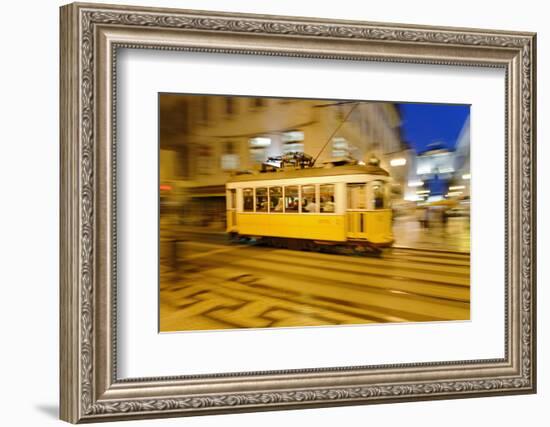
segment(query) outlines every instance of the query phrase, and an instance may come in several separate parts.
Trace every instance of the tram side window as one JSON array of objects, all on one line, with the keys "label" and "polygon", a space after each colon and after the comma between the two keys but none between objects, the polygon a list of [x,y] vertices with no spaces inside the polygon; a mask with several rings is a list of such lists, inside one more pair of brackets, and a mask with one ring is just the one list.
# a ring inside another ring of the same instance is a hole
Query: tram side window
[{"label": "tram side window", "polygon": [[249,188],[245,188],[244,190],[243,188],[243,211],[246,212],[253,212],[254,208],[254,202],[253,189]]},{"label": "tram side window", "polygon": [[325,185],[320,185],[320,213],[335,213],[334,184],[327,184]]},{"label": "tram side window", "polygon": [[302,213],[319,213],[319,206],[316,199],[315,189],[315,185],[309,185],[305,186],[302,186]]},{"label": "tram side window", "polygon": [[269,200],[270,212],[278,212],[282,213],[283,211],[282,187],[270,187],[269,190]]},{"label": "tram side window", "polygon": [[299,210],[299,195],[298,186],[289,186],[284,188],[285,200],[285,212],[287,213],[291,212],[297,213]]},{"label": "tram side window", "polygon": [[256,188],[256,212],[267,212],[268,210],[268,197],[267,188]]}]

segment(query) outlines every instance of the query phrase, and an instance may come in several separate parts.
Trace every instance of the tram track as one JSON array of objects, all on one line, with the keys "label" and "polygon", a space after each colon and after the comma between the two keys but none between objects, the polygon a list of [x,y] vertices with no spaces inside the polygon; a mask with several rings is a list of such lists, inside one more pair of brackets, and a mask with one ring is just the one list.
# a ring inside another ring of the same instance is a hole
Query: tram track
[{"label": "tram track", "polygon": [[[455,286],[470,287],[470,278],[469,266],[441,265],[414,264],[403,266],[403,259],[397,260],[385,257],[381,259],[356,256],[348,256],[282,249],[258,248],[254,258],[261,260],[273,260],[279,259],[284,262],[288,262],[292,265],[315,266],[323,266],[341,272],[368,273],[376,277],[382,277],[391,276],[409,279],[413,279],[425,282]],[[193,253],[186,259],[202,257],[207,257],[208,253],[203,253],[199,255]],[[215,246],[201,243],[198,245],[215,248]],[[233,256],[231,250],[225,250],[229,256]],[[214,249],[210,253],[216,254],[218,250]],[[235,248],[243,248],[243,246],[235,246]],[[188,244],[195,245],[193,242]]]},{"label": "tram track", "polygon": [[[436,276],[437,280],[424,280],[418,279],[418,275],[411,277],[411,272],[384,270],[383,265],[376,267],[359,265],[352,263],[341,262],[344,257],[338,256],[332,263],[328,262],[325,254],[309,254],[312,258],[308,259],[300,256],[291,251],[268,249],[259,251],[242,249],[235,252],[225,252],[216,254],[216,258],[204,257],[197,259],[189,260],[191,264],[200,269],[211,269],[221,267],[239,269],[244,272],[251,272],[260,271],[264,274],[279,276],[281,282],[287,280],[292,276],[304,282],[310,281],[328,283],[349,288],[360,289],[374,289],[384,292],[400,292],[412,295],[464,303],[469,303],[470,294],[467,275],[463,276],[460,281],[446,282],[444,277]],[[182,264],[187,261],[183,257]],[[321,255],[321,261],[316,255]]]}]

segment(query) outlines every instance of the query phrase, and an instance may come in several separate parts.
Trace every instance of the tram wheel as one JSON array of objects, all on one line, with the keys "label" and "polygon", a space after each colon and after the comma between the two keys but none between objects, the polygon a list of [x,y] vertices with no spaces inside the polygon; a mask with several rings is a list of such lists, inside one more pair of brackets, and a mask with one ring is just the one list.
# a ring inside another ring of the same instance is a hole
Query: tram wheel
[{"label": "tram wheel", "polygon": [[373,256],[377,257],[381,256],[382,252],[383,251],[379,248],[374,246],[368,245],[356,245],[352,247],[355,254],[365,256]]}]

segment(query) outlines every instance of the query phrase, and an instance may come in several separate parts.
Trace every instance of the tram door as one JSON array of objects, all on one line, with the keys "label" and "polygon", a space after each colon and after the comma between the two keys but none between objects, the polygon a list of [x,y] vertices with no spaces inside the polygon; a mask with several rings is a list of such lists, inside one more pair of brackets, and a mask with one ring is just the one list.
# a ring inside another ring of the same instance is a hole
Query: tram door
[{"label": "tram door", "polygon": [[346,192],[347,194],[347,210],[346,214],[347,218],[347,237],[357,239],[367,239],[367,223],[366,219],[367,203],[367,183],[354,183],[352,184],[347,184]]},{"label": "tram door", "polygon": [[226,191],[226,213],[227,231],[229,232],[237,230],[236,209],[236,189],[230,189]]}]

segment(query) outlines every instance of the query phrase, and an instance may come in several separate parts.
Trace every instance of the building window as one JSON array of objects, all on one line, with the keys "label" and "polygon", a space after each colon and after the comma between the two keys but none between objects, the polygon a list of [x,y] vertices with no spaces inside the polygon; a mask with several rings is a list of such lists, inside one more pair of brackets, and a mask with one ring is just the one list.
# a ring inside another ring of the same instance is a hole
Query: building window
[{"label": "building window", "polygon": [[243,190],[243,211],[246,212],[253,212],[254,210],[254,198],[253,189],[251,188],[246,188],[244,189]]},{"label": "building window", "polygon": [[270,212],[277,212],[282,213],[283,211],[283,206],[282,187],[270,187],[269,190],[269,200]]},{"label": "building window", "polygon": [[239,168],[239,156],[236,152],[235,144],[231,141],[224,142],[223,152],[221,158],[221,166],[222,170],[235,170]]},{"label": "building window", "polygon": [[255,211],[258,212],[267,212],[268,210],[268,197],[267,188],[256,188],[256,207]]},{"label": "building window", "polygon": [[212,173],[213,163],[212,164],[213,158],[213,152],[212,147],[208,144],[201,144],[197,146],[197,155],[198,153],[196,165],[198,174],[203,175],[208,175]]},{"label": "building window", "polygon": [[286,213],[295,213],[299,212],[299,193],[298,186],[289,186],[284,188],[285,210]]},{"label": "building window", "polygon": [[282,137],[283,142],[286,143],[296,142],[303,141],[304,139],[304,132],[302,131],[298,131],[294,130],[296,131],[291,131],[283,132]]},{"label": "building window", "polygon": [[282,134],[283,148],[283,154],[292,153],[296,152],[299,153],[304,153],[304,132],[300,131],[289,131]]},{"label": "building window", "polygon": [[320,212],[325,213],[334,213],[335,211],[334,184],[327,184],[325,185],[320,185]]},{"label": "building window", "polygon": [[316,190],[314,185],[301,186],[302,194],[302,213],[319,213],[319,208],[316,195]]},{"label": "building window", "polygon": [[252,163],[261,163],[267,160],[267,149],[271,144],[271,139],[267,137],[257,137],[249,139],[249,148],[250,158]]},{"label": "building window", "polygon": [[239,168],[239,156],[236,154],[223,154],[221,158],[221,169],[225,171],[229,171],[236,170]]},{"label": "building window", "polygon": [[350,149],[348,141],[345,138],[341,137],[335,137],[332,141],[332,158],[348,157],[350,154]]},{"label": "building window", "polygon": [[249,144],[251,148],[262,148],[269,147],[271,144],[271,139],[267,137],[254,137],[249,140]]}]

